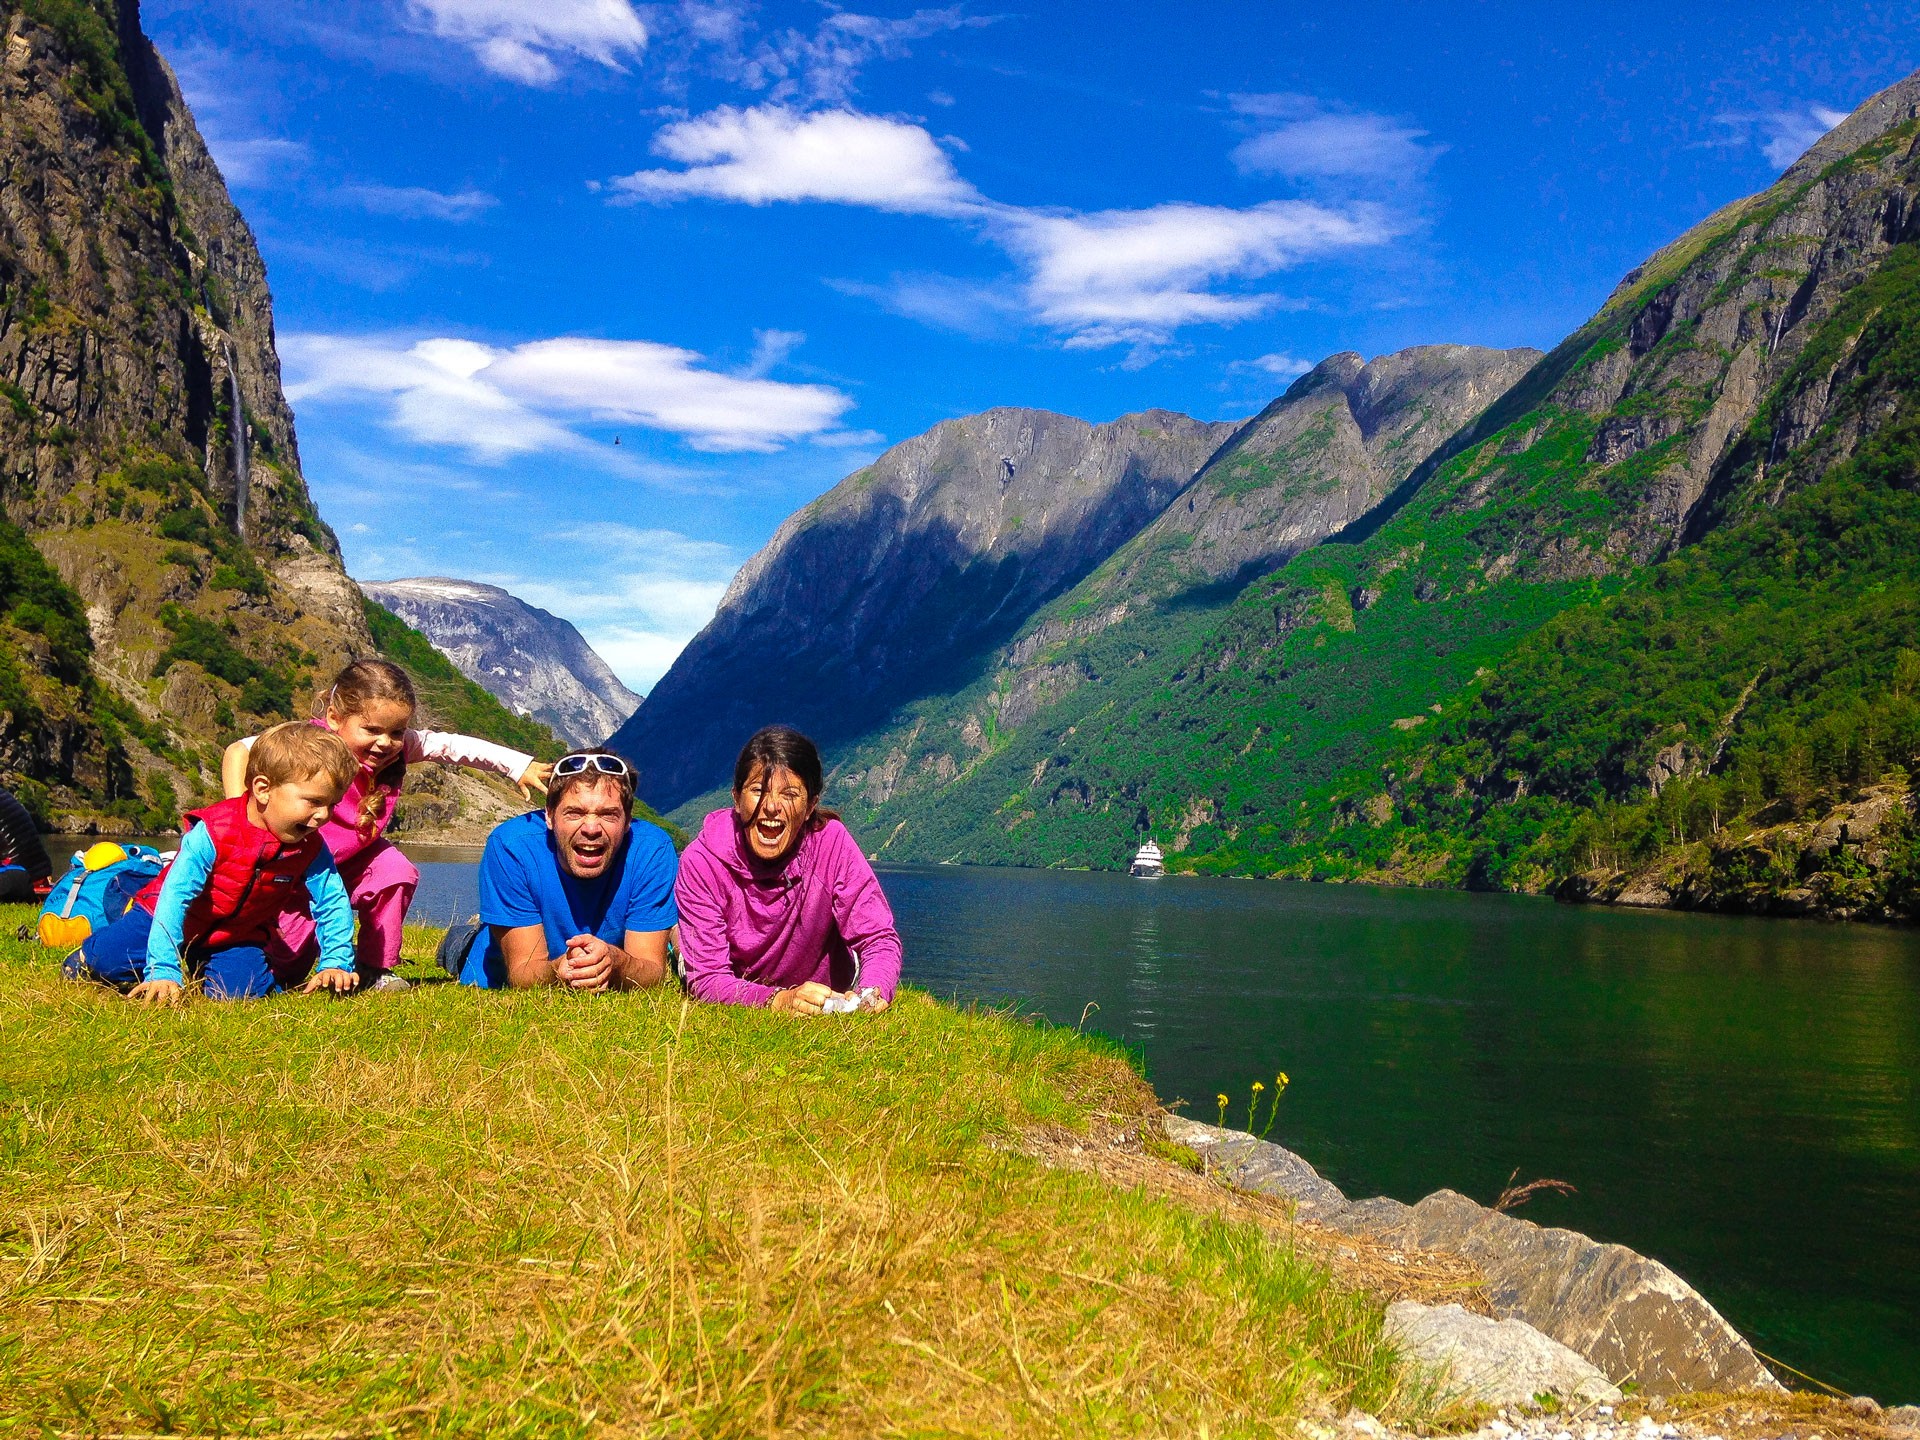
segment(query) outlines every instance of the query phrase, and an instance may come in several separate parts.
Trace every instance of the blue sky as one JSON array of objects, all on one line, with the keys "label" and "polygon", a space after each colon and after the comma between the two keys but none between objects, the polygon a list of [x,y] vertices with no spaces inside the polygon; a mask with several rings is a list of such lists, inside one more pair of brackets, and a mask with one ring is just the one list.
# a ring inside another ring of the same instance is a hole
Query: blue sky
[{"label": "blue sky", "polygon": [[175,68],[267,260],[307,478],[358,579],[441,574],[492,581],[574,620],[630,684],[645,689],[710,614],[732,572],[793,511],[885,448],[946,418],[1004,404],[1046,407],[1097,421],[1156,405],[1214,419],[1248,416],[1324,355],[1438,342],[1550,346],[1591,313],[1632,264],[1722,203],[1762,187],[1841,114],[1920,65],[1920,21],[1897,5],[1245,3],[921,7],[605,0],[144,0],[145,24]]}]

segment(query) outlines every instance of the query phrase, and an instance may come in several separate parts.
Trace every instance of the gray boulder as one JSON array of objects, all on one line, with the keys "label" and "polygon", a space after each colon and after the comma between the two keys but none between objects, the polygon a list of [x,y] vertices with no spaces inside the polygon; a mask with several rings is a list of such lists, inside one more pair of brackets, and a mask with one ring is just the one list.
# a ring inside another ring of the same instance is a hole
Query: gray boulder
[{"label": "gray boulder", "polygon": [[1168,1136],[1205,1157],[1212,1172],[1243,1188],[1294,1200],[1300,1217],[1341,1232],[1370,1237],[1394,1246],[1457,1254],[1472,1261],[1486,1277],[1488,1299],[1501,1319],[1518,1319],[1577,1353],[1614,1383],[1632,1381],[1648,1394],[1782,1388],[1740,1335],[1710,1303],[1669,1268],[1623,1246],[1602,1244],[1571,1230],[1544,1227],[1490,1210],[1453,1191],[1439,1191],[1412,1206],[1382,1196],[1352,1203],[1298,1155],[1255,1137],[1179,1117],[1167,1117]]},{"label": "gray boulder", "polygon": [[1531,1404],[1544,1394],[1575,1403],[1617,1403],[1623,1396],[1604,1374],[1576,1352],[1518,1319],[1495,1320],[1468,1312],[1459,1305],[1429,1306],[1402,1300],[1389,1306],[1386,1319],[1386,1335],[1410,1362],[1433,1375],[1446,1399],[1497,1406]]},{"label": "gray boulder", "polygon": [[1666,1266],[1618,1244],[1602,1244],[1571,1230],[1544,1227],[1491,1210],[1445,1189],[1394,1215],[1372,1207],[1367,1215],[1336,1216],[1329,1222],[1336,1228],[1370,1235],[1394,1245],[1456,1253],[1474,1262],[1486,1277],[1488,1298],[1499,1315],[1518,1317],[1579,1353],[1613,1378],[1636,1381],[1649,1394],[1781,1388],[1744,1340],[1706,1299]]}]

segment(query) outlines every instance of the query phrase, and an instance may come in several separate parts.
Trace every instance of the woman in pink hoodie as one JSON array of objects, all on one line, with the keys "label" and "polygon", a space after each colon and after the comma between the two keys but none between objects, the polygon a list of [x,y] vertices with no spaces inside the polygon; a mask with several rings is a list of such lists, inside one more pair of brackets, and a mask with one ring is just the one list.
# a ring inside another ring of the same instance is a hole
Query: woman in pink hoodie
[{"label": "woman in pink hoodie", "polygon": [[680,945],[691,990],[698,999],[814,1015],[855,1008],[878,1012],[892,1002],[901,973],[902,947],[889,906],[869,862],[836,815],[818,806],[823,780],[819,753],[809,738],[785,726],[772,726],[755,733],[739,755],[733,779],[733,807],[711,812],[681,858],[675,896],[680,915]]}]

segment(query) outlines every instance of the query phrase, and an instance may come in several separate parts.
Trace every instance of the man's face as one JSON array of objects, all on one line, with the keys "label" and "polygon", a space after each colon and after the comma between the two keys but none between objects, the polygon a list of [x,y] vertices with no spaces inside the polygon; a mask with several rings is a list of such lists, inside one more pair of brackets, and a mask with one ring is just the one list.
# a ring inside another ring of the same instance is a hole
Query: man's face
[{"label": "man's face", "polygon": [[266,828],[282,843],[297,843],[323,825],[342,794],[324,775],[291,780],[275,786],[264,777],[256,777],[249,785],[250,797]]},{"label": "man's face", "polygon": [[570,787],[547,817],[563,870],[578,879],[595,879],[605,874],[626,835],[630,822],[619,784],[613,776],[597,776]]}]

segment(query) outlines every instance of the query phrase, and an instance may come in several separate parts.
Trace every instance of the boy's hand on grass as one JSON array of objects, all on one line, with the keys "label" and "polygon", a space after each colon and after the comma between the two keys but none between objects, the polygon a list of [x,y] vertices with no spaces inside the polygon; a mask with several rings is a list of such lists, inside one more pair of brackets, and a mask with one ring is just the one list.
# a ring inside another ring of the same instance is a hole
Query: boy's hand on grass
[{"label": "boy's hand on grass", "polygon": [[180,1003],[183,993],[183,986],[179,982],[163,979],[150,979],[136,985],[128,994],[128,999],[137,1003],[165,1006],[173,1006]]},{"label": "boy's hand on grass", "polygon": [[556,975],[569,989],[597,991],[608,989],[615,970],[614,949],[604,940],[594,935],[578,935],[568,939],[566,952],[555,966]]},{"label": "boy's hand on grass", "polygon": [[300,993],[308,994],[323,990],[344,994],[353,991],[360,981],[357,971],[351,969],[329,968],[317,970],[301,988]]}]

